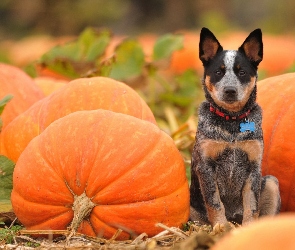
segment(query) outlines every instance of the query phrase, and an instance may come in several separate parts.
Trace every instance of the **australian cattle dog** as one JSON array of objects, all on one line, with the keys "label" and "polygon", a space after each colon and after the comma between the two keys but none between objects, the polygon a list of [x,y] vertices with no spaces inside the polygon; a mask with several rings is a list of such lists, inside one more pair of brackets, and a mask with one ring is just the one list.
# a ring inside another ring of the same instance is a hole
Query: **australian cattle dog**
[{"label": "australian cattle dog", "polygon": [[256,87],[258,65],[262,61],[263,53],[262,33],[259,28],[250,33],[238,50],[224,50],[212,32],[206,28],[202,28],[200,36],[199,55],[204,67],[204,76],[202,82],[206,100],[200,105],[197,134],[192,156],[190,199],[191,208],[190,219],[201,223],[214,225],[232,222],[244,225],[261,216],[268,215],[276,215],[279,211],[281,202],[280,197],[278,180],[273,176],[261,176],[261,164],[263,152],[262,110],[256,102],[257,85]]}]

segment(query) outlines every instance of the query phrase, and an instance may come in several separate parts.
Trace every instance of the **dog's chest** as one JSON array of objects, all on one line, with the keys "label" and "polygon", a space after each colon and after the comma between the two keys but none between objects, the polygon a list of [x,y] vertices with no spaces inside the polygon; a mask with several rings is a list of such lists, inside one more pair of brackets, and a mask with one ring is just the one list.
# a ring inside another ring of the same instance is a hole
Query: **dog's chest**
[{"label": "dog's chest", "polygon": [[230,142],[219,140],[207,139],[203,138],[199,143],[199,153],[202,158],[210,162],[213,167],[216,177],[217,182],[219,187],[219,191],[221,196],[226,195],[228,196],[228,190],[232,190],[231,193],[235,197],[235,189],[239,193],[245,180],[246,180],[253,169],[259,167],[262,157],[263,146],[262,141],[253,139],[254,140],[246,140],[240,141],[236,140],[232,142]]},{"label": "dog's chest", "polygon": [[203,158],[211,159],[215,161],[222,161],[226,160],[232,164],[236,164],[240,163],[240,160],[247,160],[247,162],[254,162],[252,161],[259,162],[261,159],[263,146],[262,141],[254,139],[252,140],[235,140],[231,142],[221,140],[207,139],[203,138],[199,140],[199,146],[202,159]]},{"label": "dog's chest", "polygon": [[215,173],[216,179],[221,190],[219,190],[222,194],[222,189],[227,190],[239,190],[252,171],[260,167],[263,151],[263,136],[261,126],[261,113],[259,107],[252,108],[251,112],[247,117],[247,121],[251,122],[255,124],[255,130],[241,130],[240,127],[241,123],[245,123],[245,119],[240,119],[228,121],[211,112],[209,103],[204,102],[201,106],[199,112],[199,119],[195,147],[193,153],[192,158],[199,162],[198,166],[201,168],[208,168]]}]

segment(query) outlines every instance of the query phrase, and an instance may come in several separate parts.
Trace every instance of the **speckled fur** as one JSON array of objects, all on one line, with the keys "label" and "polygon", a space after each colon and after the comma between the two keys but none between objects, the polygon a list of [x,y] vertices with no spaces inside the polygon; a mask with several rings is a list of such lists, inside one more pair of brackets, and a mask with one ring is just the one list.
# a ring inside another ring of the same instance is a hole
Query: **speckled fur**
[{"label": "speckled fur", "polygon": [[[263,152],[263,132],[261,128],[262,116],[261,108],[256,102],[256,92],[257,68],[262,58],[263,52],[262,35],[259,29],[252,32],[237,51],[231,50],[225,52],[211,31],[203,27],[200,37],[200,57],[204,66],[203,88],[205,93],[206,101],[202,103],[199,109],[199,119],[195,145],[192,155],[191,182],[190,190],[191,206],[191,219],[214,226],[217,223],[223,223],[231,221],[241,224],[247,224],[262,215],[273,215],[279,212],[280,204],[279,186],[276,178],[272,176],[261,177],[261,164]],[[229,116],[238,116],[250,110],[247,120],[255,123],[255,131],[239,132],[241,120],[226,119],[210,111],[210,104]]]}]

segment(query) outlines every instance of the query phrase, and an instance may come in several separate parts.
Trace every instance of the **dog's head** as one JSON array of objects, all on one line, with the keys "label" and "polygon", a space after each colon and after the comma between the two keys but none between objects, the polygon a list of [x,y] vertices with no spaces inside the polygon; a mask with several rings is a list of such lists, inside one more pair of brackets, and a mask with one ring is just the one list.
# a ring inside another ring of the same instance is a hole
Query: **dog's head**
[{"label": "dog's head", "polygon": [[231,112],[239,112],[244,107],[253,91],[256,91],[256,87],[257,69],[259,64],[262,60],[263,54],[262,34],[260,29],[257,29],[250,33],[238,50],[224,50],[212,32],[208,28],[203,28],[200,35],[199,52],[200,59],[203,63],[204,69],[204,87],[207,99],[208,98],[220,107]]}]

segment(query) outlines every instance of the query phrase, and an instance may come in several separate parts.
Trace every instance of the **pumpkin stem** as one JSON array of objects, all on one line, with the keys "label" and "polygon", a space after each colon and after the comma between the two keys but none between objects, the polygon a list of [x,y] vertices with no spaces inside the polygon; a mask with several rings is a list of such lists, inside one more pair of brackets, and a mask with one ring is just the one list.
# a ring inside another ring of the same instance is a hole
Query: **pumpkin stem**
[{"label": "pumpkin stem", "polygon": [[74,198],[74,202],[72,208],[74,212],[74,217],[72,221],[70,226],[70,230],[75,232],[78,228],[81,223],[85,217],[89,216],[89,215],[94,207],[97,205],[93,203],[89,197],[88,198],[85,192],[79,196],[75,195]]},{"label": "pumpkin stem", "polygon": [[90,198],[86,195],[85,191],[79,196],[78,196],[72,191],[67,182],[65,182],[66,185],[74,197],[74,201],[73,204],[72,209],[74,212],[74,216],[72,221],[71,224],[68,229],[72,232],[70,234],[67,238],[68,240],[70,239],[72,235],[74,235],[82,221],[88,216],[89,216],[92,210],[96,205],[96,204],[92,202]]}]

